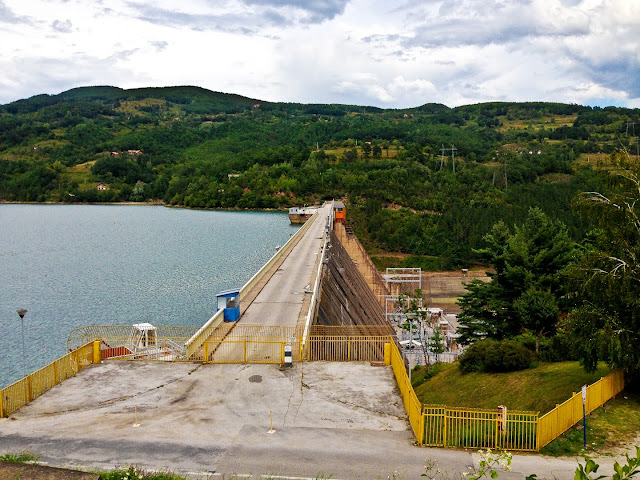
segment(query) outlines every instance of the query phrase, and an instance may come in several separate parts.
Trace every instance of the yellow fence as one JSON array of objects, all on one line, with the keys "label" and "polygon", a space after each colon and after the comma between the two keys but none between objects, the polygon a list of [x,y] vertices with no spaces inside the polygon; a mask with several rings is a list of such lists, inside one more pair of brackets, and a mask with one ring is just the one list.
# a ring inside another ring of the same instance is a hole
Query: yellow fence
[{"label": "yellow fence", "polygon": [[91,342],[56,360],[48,365],[0,390],[0,417],[6,417],[66,379],[74,375],[89,365],[100,361],[99,352],[99,342]]},{"label": "yellow fence", "polygon": [[186,339],[158,337],[154,346],[143,349],[133,349],[127,345],[128,337],[109,337],[101,341],[103,359],[118,360],[179,361],[214,363],[252,363],[281,364],[285,363],[285,346],[291,346],[292,362],[315,361],[331,361],[336,362],[357,361],[384,362],[384,344],[389,342],[389,336],[308,336],[304,344],[300,337],[237,336],[233,333],[224,337],[211,337],[203,343],[200,349],[188,357],[176,347],[170,345],[179,346]]},{"label": "yellow fence", "polygon": [[[539,427],[539,438],[538,449],[549,443],[582,419],[583,417],[582,393],[575,393],[572,397],[549,412],[540,418]],[[619,393],[624,389],[624,376],[622,371],[616,371],[605,377],[602,378],[593,384],[587,387],[586,401],[585,408],[587,415],[599,407]]]},{"label": "yellow fence", "polygon": [[437,446],[467,448],[495,448],[530,451],[537,449],[536,444],[538,425],[538,414],[533,412],[510,412],[503,414],[493,410],[424,405],[423,409],[424,425],[424,444],[430,446]]},{"label": "yellow fence", "polygon": [[413,431],[418,443],[422,445],[424,442],[424,416],[422,413],[422,406],[416,395],[408,377],[406,368],[400,353],[396,344],[393,341],[390,345],[390,361],[408,416]]},{"label": "yellow fence", "polygon": [[[263,266],[245,285],[240,288],[238,301],[242,302],[249,295],[251,291],[271,270],[279,261],[284,260],[297,244],[302,237],[310,227],[318,215],[317,212],[309,219],[289,239]],[[204,342],[214,335],[217,328],[223,324],[224,316],[224,310],[219,310],[191,337],[185,342],[186,352],[186,357],[189,358],[195,355],[202,355],[202,351]]]},{"label": "yellow fence", "polygon": [[[406,368],[397,345],[393,341],[390,345],[390,362],[413,430],[418,443],[422,445],[433,446],[467,448],[498,448],[511,450],[536,451],[554,439],[582,419],[582,395],[578,393],[542,417],[536,412],[509,411],[505,414],[495,410],[426,405],[420,403],[408,378]],[[617,371],[587,387],[586,413],[591,412],[622,391],[624,387],[623,371]]]},{"label": "yellow fence", "polygon": [[95,339],[100,342],[101,354],[104,359],[181,361],[200,361],[217,363],[284,363],[284,345],[291,344],[293,352],[293,361],[383,361],[385,343],[389,341],[389,328],[382,326],[328,326],[316,325],[308,327],[307,340],[303,337],[304,326],[290,327],[275,325],[260,325],[224,323],[192,353],[185,345],[196,329],[187,327],[158,326],[154,335],[148,337],[143,343],[131,326],[88,326],[71,332],[68,342],[69,349]]}]

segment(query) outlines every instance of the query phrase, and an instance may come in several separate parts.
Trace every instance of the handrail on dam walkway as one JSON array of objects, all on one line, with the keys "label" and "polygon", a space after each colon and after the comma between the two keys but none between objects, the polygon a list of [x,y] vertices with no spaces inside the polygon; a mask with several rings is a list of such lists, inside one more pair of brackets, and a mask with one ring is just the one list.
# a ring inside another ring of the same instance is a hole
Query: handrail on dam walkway
[{"label": "handrail on dam walkway", "polygon": [[[253,277],[240,289],[239,298],[241,304],[247,296],[269,274],[274,266],[289,254],[308,230],[319,214],[315,213],[312,217],[303,224],[289,239]],[[224,317],[224,310],[219,310],[185,342],[185,345],[187,358],[191,358],[202,348],[205,341],[212,336],[218,327],[223,323]]]}]

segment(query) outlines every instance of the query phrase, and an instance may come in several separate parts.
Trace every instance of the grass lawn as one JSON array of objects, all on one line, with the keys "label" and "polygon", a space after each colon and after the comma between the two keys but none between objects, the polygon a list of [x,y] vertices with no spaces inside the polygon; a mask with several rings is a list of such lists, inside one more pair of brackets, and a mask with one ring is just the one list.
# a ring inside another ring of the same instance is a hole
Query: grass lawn
[{"label": "grass lawn", "polygon": [[554,456],[567,455],[581,455],[595,452],[599,454],[612,453],[614,449],[630,442],[640,437],[640,394],[627,394],[623,392],[600,408],[596,410],[587,416],[587,447],[583,447],[583,428],[581,422],[541,449],[541,453]]},{"label": "grass lawn", "polygon": [[[453,406],[495,409],[499,405],[506,405],[509,410],[530,411],[539,411],[542,415],[569,398],[573,392],[578,392],[583,384],[591,384],[610,373],[610,369],[602,363],[595,373],[589,374],[576,362],[560,362],[556,363],[540,363],[538,367],[522,371],[496,374],[478,373],[462,374],[456,363],[442,366],[442,370],[432,378],[414,387],[419,400],[424,404],[435,404]],[[418,370],[412,373],[416,380],[422,373]]]}]

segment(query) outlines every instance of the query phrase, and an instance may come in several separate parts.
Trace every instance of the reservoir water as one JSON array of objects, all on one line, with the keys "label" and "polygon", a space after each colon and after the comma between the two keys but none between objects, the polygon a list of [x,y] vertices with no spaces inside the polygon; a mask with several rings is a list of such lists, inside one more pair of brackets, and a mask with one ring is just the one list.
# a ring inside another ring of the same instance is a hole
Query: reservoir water
[{"label": "reservoir water", "polygon": [[21,320],[15,310],[23,308],[28,310],[24,320],[26,371],[30,373],[66,353],[66,340],[71,330],[86,325],[130,324],[147,322],[157,325],[202,326],[216,310],[216,294],[221,290],[242,286],[275,252],[275,246],[284,244],[297,227],[291,226],[285,213],[201,211],[148,206],[101,205],[0,205],[0,389],[23,376]]}]

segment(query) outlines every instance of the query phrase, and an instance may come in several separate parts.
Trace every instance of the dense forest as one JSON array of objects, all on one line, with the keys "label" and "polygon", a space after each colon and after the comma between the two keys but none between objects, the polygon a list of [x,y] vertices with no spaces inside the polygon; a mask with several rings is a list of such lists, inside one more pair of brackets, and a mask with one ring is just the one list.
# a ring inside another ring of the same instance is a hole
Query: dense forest
[{"label": "dense forest", "polygon": [[554,103],[489,103],[451,108],[434,103],[403,110],[347,105],[314,105],[267,102],[193,87],[154,88],[126,90],[113,87],[84,87],[53,95],[41,95],[0,106],[0,201],[69,203],[151,201],[196,208],[279,209],[335,198],[347,202],[349,219],[367,247],[427,256],[433,268],[466,267],[482,260],[477,251],[493,225],[501,219],[506,225],[522,224],[532,206],[564,224],[572,241],[580,241],[586,233],[581,219],[570,206],[578,192],[604,188],[610,153],[621,150],[637,156],[640,110],[609,107],[605,109]]}]

